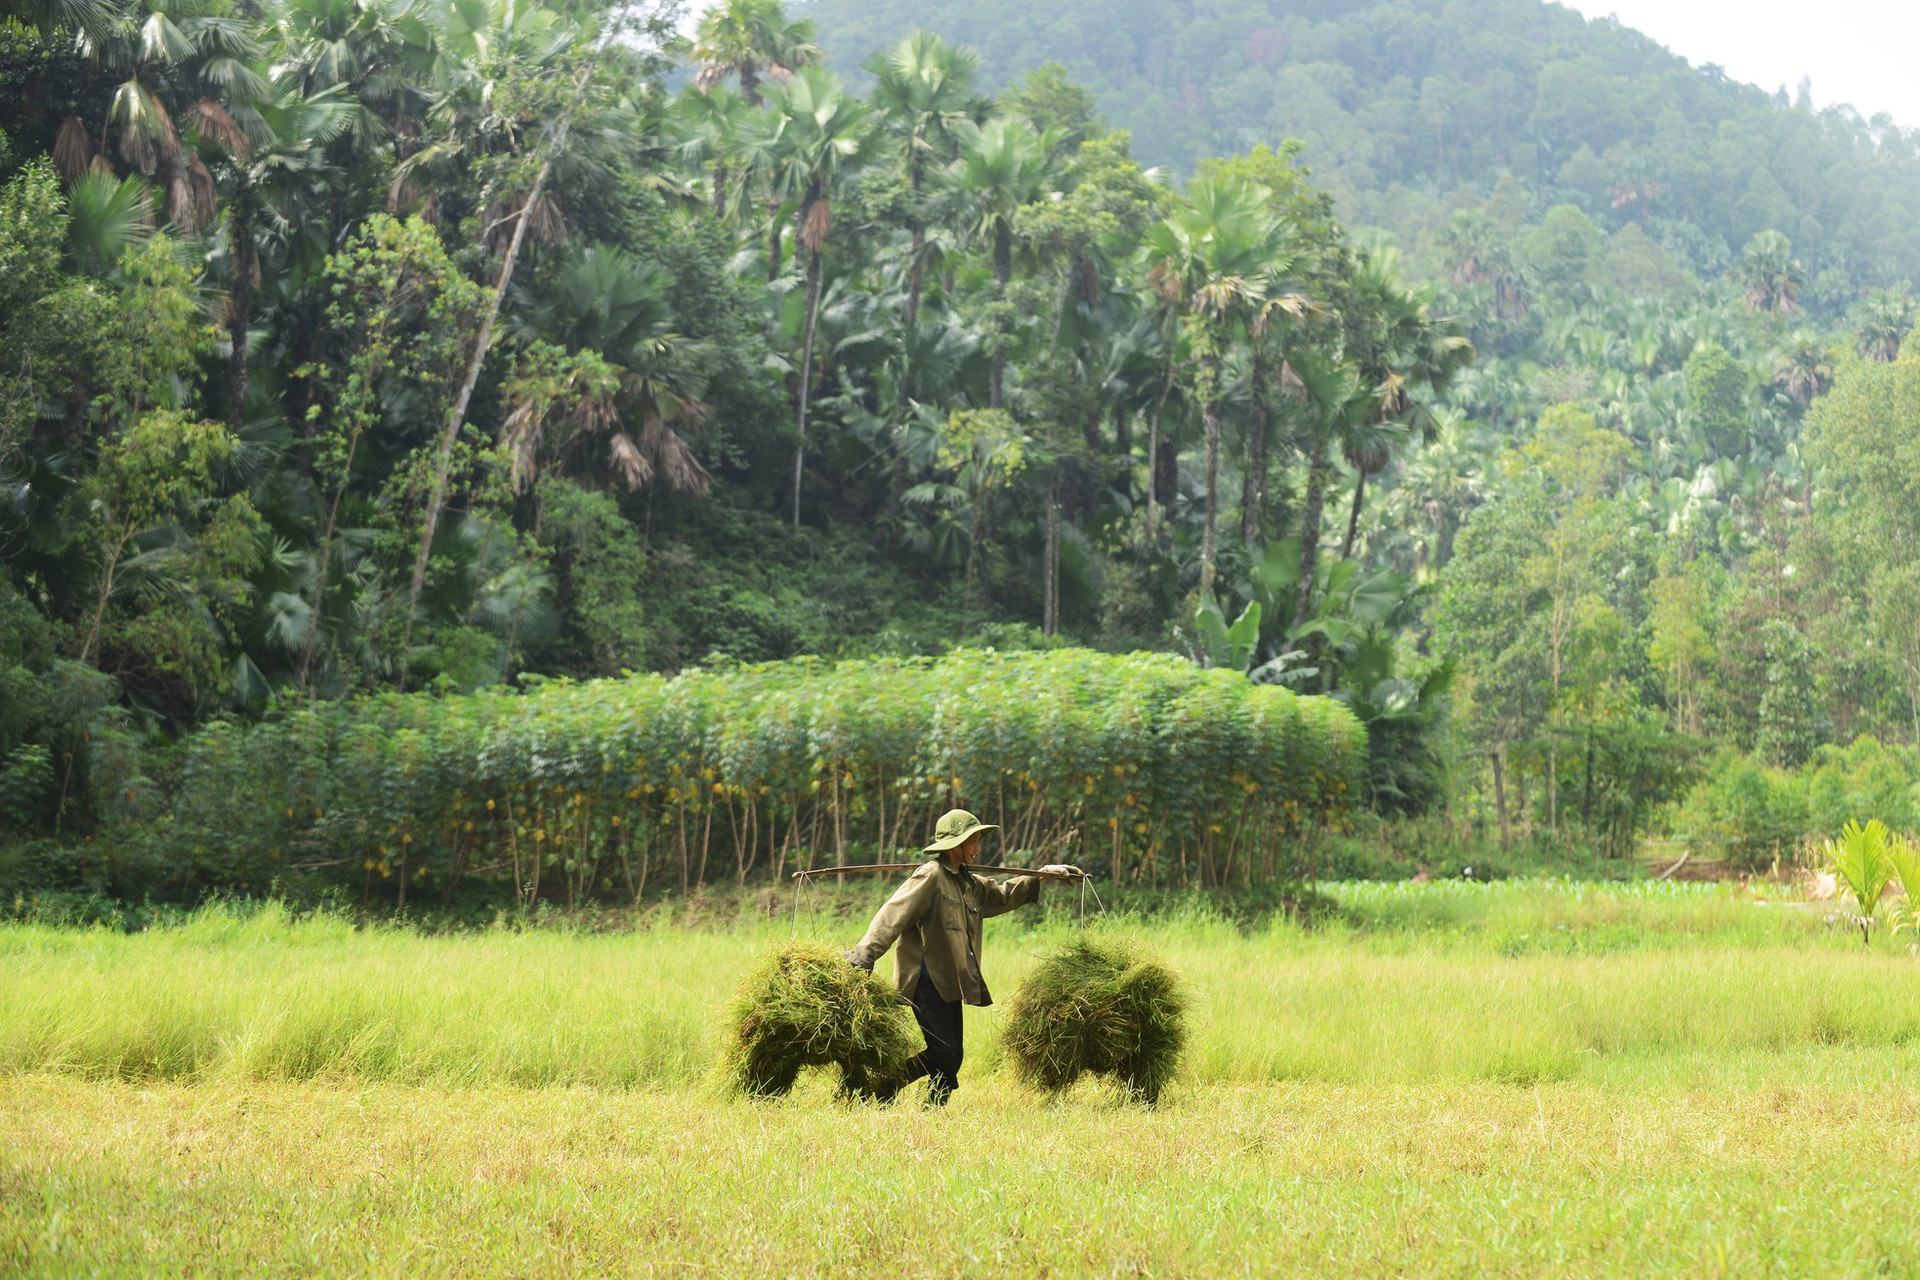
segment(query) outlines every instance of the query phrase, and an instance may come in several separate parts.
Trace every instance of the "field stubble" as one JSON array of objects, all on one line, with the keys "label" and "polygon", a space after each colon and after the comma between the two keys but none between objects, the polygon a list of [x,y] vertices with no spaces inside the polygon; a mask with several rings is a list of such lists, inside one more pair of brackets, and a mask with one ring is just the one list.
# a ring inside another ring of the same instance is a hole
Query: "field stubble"
[{"label": "field stubble", "polygon": [[[1241,929],[1195,913],[1124,923],[1184,972],[1194,1000],[1189,1065],[1158,1111],[1143,1111],[1088,1083],[1054,1106],[1015,1087],[1000,1061],[994,1010],[970,1021],[967,1083],[948,1112],[841,1105],[821,1078],[777,1105],[722,1102],[708,1076],[723,996],[785,923],[711,931],[666,927],[621,934],[498,931],[449,937],[221,909],[142,936],[12,926],[0,938],[0,1273],[43,1275],[118,1273],[922,1275],[1839,1275],[1920,1273],[1920,1227],[1907,1210],[1920,1096],[1920,960],[1794,907],[1765,907],[1719,886],[1590,887],[1534,884],[1339,887],[1340,917],[1309,932],[1284,923]],[[1028,968],[1073,926],[1059,918],[989,931],[988,976],[1005,1000]],[[840,939],[847,923],[814,919],[820,937]]]},{"label": "field stubble", "polygon": [[[1308,932],[1279,919],[1250,931],[1196,914],[1102,925],[1142,937],[1179,969],[1194,997],[1185,1083],[1489,1081],[1520,1084],[1573,1079],[1600,1069],[1618,1080],[1620,1060],[1661,1060],[1838,1045],[1896,1050],[1920,1040],[1920,965],[1903,949],[1861,947],[1858,935],[1822,926],[1814,913],[1757,906],[1721,887],[1434,886],[1346,888],[1340,920]],[[716,931],[658,927],[623,934],[509,930],[434,936],[393,928],[358,929],[338,917],[295,918],[271,905],[247,914],[213,908],[180,925],[135,935],[22,926],[0,929],[0,1072],[51,1072],[122,1081],[354,1080],[454,1086],[684,1087],[702,1082],[715,1058],[719,1010],[751,961],[790,929],[785,920]],[[1076,926],[1065,908],[1030,927],[995,921],[986,959],[989,980],[1006,998],[1038,957]],[[969,1073],[996,1073],[1000,1066],[996,1008],[970,1018]],[[802,930],[844,946],[859,929],[838,919],[802,919]]]}]

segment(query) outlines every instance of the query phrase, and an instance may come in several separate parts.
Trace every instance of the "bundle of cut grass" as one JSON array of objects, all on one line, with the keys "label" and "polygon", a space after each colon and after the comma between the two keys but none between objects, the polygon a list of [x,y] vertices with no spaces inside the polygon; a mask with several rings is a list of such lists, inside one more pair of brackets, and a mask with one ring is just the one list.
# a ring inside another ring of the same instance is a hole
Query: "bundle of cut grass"
[{"label": "bundle of cut grass", "polygon": [[739,1093],[762,1097],[788,1094],[805,1066],[839,1067],[842,1096],[866,1096],[885,1078],[899,1075],[924,1045],[909,1006],[887,982],[849,964],[842,956],[818,945],[794,943],[775,949],[748,973],[730,1007],[721,1066],[728,1085]]},{"label": "bundle of cut grass", "polygon": [[1175,973],[1166,964],[1129,942],[1080,936],[1041,963],[1026,980],[1011,1003],[1002,1042],[1021,1081],[1052,1094],[1065,1091],[1086,1071],[1112,1077],[1135,1099],[1152,1105],[1173,1075],[1185,1042],[1184,1014],[1187,1006]]}]

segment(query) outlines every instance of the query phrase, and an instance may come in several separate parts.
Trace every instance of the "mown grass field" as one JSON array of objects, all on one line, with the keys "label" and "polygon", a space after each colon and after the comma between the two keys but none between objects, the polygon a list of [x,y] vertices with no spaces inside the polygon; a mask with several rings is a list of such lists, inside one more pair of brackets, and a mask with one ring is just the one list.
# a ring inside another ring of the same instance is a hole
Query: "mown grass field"
[{"label": "mown grass field", "polygon": [[[1088,1084],[1051,1106],[1021,1091],[999,1065],[992,1010],[970,1020],[966,1084],[946,1112],[839,1105],[823,1079],[780,1104],[720,1098],[709,1081],[715,1012],[740,970],[789,924],[582,934],[546,930],[442,936],[227,910],[138,936],[10,926],[0,940],[0,1274],[789,1275],[1920,1275],[1920,1215],[1912,1211],[1920,1096],[1920,963],[1901,939],[1867,947],[1815,907],[1766,904],[1719,886],[1444,885],[1341,888],[1342,916],[1308,931],[1281,922],[1242,929],[1196,914],[1128,924],[1183,970],[1195,999],[1187,1074],[1152,1113]],[[988,976],[1002,998],[1072,920],[1061,910],[1051,920],[989,925]],[[802,919],[802,931],[845,940],[860,926],[829,915]]]}]

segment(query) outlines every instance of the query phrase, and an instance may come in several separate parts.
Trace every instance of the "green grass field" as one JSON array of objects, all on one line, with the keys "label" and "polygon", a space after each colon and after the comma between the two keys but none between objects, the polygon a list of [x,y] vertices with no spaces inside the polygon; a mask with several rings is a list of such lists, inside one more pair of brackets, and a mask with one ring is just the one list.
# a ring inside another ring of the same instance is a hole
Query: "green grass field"
[{"label": "green grass field", "polygon": [[[837,1104],[823,1079],[772,1105],[723,1099],[710,1081],[716,1011],[746,963],[790,932],[787,919],[716,929],[661,924],[629,932],[499,931],[441,936],[230,908],[137,936],[9,925],[0,939],[0,1275],[180,1274],[605,1275],[1920,1275],[1920,1215],[1913,1212],[1920,1083],[1920,964],[1902,938],[1867,946],[1818,907],[1698,885],[1356,885],[1332,890],[1342,910],[1310,931],[1282,922],[1241,929],[1196,912],[1098,925],[1139,934],[1182,970],[1195,1001],[1186,1074],[1157,1111],[1136,1110],[1096,1083],[1049,1105],[1018,1089],[999,1062],[993,1010],[971,1013],[964,1087],[946,1112]],[[987,974],[1004,1003],[1028,966],[1075,923],[1060,909],[989,924]],[[847,942],[860,923],[832,912],[802,916],[801,932]]]}]

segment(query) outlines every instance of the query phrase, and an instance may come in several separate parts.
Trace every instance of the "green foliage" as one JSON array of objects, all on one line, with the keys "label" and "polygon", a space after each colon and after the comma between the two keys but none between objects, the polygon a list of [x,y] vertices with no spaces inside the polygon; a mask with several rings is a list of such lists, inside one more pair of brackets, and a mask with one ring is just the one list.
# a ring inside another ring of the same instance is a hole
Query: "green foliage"
[{"label": "green foliage", "polygon": [[189,741],[163,837],[198,884],[232,886],[347,865],[350,883],[389,885],[397,903],[428,885],[445,893],[482,867],[507,874],[520,900],[642,894],[651,878],[685,888],[717,876],[784,875],[788,865],[824,851],[916,849],[937,814],[958,804],[993,818],[1009,856],[1078,834],[1083,861],[1100,864],[1115,882],[1221,884],[1297,877],[1295,833],[1313,824],[1342,822],[1360,794],[1365,734],[1346,708],[1166,656],[1113,657],[1072,649],[1019,654],[959,649],[944,659],[784,664],[539,688],[523,697],[495,691],[448,698],[390,696],[290,710],[252,729],[215,723]]},{"label": "green foliage", "polygon": [[648,663],[650,635],[642,592],[647,570],[646,554],[636,531],[609,495],[581,488],[569,480],[549,475],[540,479],[536,500],[541,504],[543,534],[555,549],[563,580],[560,596],[569,621],[568,632],[580,636],[590,651],[587,669],[599,675],[616,675],[623,669],[644,669]]},{"label": "green foliage", "polygon": [[1059,154],[1069,154],[1084,143],[1097,139],[1105,133],[1105,126],[1093,94],[1088,89],[1072,80],[1066,68],[1057,62],[1048,62],[1039,66],[1001,95],[1002,108],[1025,119],[1037,132],[1055,137]]},{"label": "green foliage", "polygon": [[1720,456],[1738,455],[1748,432],[1747,403],[1751,380],[1746,370],[1719,344],[1708,342],[1698,346],[1688,358],[1684,369],[1688,411],[1694,416],[1696,427]]},{"label": "green foliage", "polygon": [[[1890,259],[1889,279],[1920,278],[1920,172],[1904,149],[1883,147],[1863,116],[1774,101],[1769,93],[1686,61],[1633,29],[1532,0],[1462,9],[1443,0],[1374,0],[1275,7],[1245,0],[1199,9],[1167,1],[1082,0],[1063,12],[996,0],[933,11],[911,0],[824,0],[810,9],[830,55],[853,62],[920,26],[982,51],[982,84],[1007,87],[1053,63],[1064,64],[1149,162],[1189,172],[1215,152],[1291,136],[1354,221],[1389,227],[1408,243],[1445,225],[1459,191],[1509,185],[1535,210],[1565,205],[1608,230],[1638,224],[1659,242],[1681,249],[1687,265],[1717,275],[1738,248],[1768,228],[1788,228],[1812,261],[1853,265]],[[1863,212],[1852,194],[1866,188],[1878,194],[1872,213]]]},{"label": "green foliage", "polygon": [[1767,768],[1745,756],[1729,753],[1717,761],[1689,798],[1676,826],[1742,870],[1765,870],[1777,861],[1790,861],[1808,827],[1804,785],[1792,775]]},{"label": "green foliage", "polygon": [[1920,931],[1920,846],[1911,835],[1890,831],[1885,843],[1885,854],[1892,877],[1901,885],[1902,897],[1891,906],[1892,932],[1895,936],[1904,931]]},{"label": "green foliage", "polygon": [[1130,1097],[1151,1107],[1174,1076],[1187,1040],[1185,1017],[1188,1003],[1174,971],[1134,941],[1082,935],[1040,962],[1023,983],[1009,1006],[1001,1042],[1021,1082],[1051,1094],[1063,1093],[1085,1073],[1111,1076]]},{"label": "green foliage", "polygon": [[1540,223],[1522,243],[1521,248],[1544,287],[1564,295],[1584,284],[1589,273],[1599,264],[1606,247],[1606,234],[1575,205],[1559,205],[1547,211]]},{"label": "green foliage", "polygon": [[1868,934],[1882,895],[1895,876],[1895,866],[1888,856],[1889,833],[1884,823],[1875,817],[1863,826],[1851,821],[1838,836],[1826,840],[1823,850],[1839,881],[1854,897],[1863,915],[1858,919],[1865,939]]},{"label": "green foliage", "polygon": [[721,1071],[729,1089],[749,1097],[778,1097],[790,1092],[805,1067],[838,1068],[842,1097],[870,1096],[887,1079],[903,1076],[911,1059],[925,1046],[906,1002],[887,983],[818,944],[790,943],[771,952],[748,972],[728,1009],[728,1024],[723,1034]]},{"label": "green foliage", "polygon": [[[321,755],[371,713],[318,704],[410,686],[508,700],[497,684],[822,657],[941,655],[958,648],[1174,647],[1342,703],[1366,731],[1365,765],[1347,777],[1379,813],[1499,814],[1504,842],[1624,850],[1715,745],[1800,769],[1834,739],[1920,740],[1920,563],[1901,443],[1914,193],[1892,142],[1686,71],[1639,41],[1525,0],[1461,16],[1427,0],[1326,12],[1116,13],[1088,0],[1051,19],[975,7],[938,16],[982,32],[979,51],[920,32],[873,59],[870,94],[837,79],[818,46],[860,38],[853,0],[791,18],[777,0],[727,0],[672,42],[663,10],[472,9],[444,22],[376,5],[343,29],[317,0],[273,0],[235,16],[176,15],[150,33],[0,34],[1,118],[20,161],[0,191],[0,549],[8,591],[39,637],[5,677],[24,711],[0,714],[11,823],[41,831],[152,816],[184,737],[212,716],[321,715]],[[925,795],[823,768],[807,781],[667,806],[552,863],[517,849],[519,897],[597,894],[668,859],[697,884],[705,856],[745,863],[883,838]],[[1301,860],[1276,842],[1331,808],[1203,824],[1169,781],[1164,838],[1109,805],[1070,817],[1061,798],[1115,762],[1052,770],[1039,808],[1002,780],[966,779],[1046,822],[1108,836],[1121,875],[1150,884],[1284,878]],[[197,865],[192,844],[143,825],[178,892],[273,879],[257,848]],[[471,846],[415,831],[440,889],[515,858],[476,823]],[[283,860],[393,871],[374,841],[303,835]],[[1179,38],[1139,59],[1060,33],[1090,20]],[[1102,109],[1137,125],[1142,155],[1196,169],[1185,189],[1142,164]],[[371,786],[353,796],[375,827],[411,828]],[[1211,119],[1206,161],[1170,147]],[[939,715],[875,677],[873,697]],[[1872,209],[1837,208],[1833,191],[1874,191]],[[168,491],[130,448],[177,469]],[[1039,67],[997,103],[979,91]]]},{"label": "green foliage", "polygon": [[1250,601],[1230,626],[1217,603],[1210,597],[1201,602],[1194,618],[1198,652],[1195,657],[1204,666],[1249,674],[1260,645],[1261,602],[1257,599]]}]

